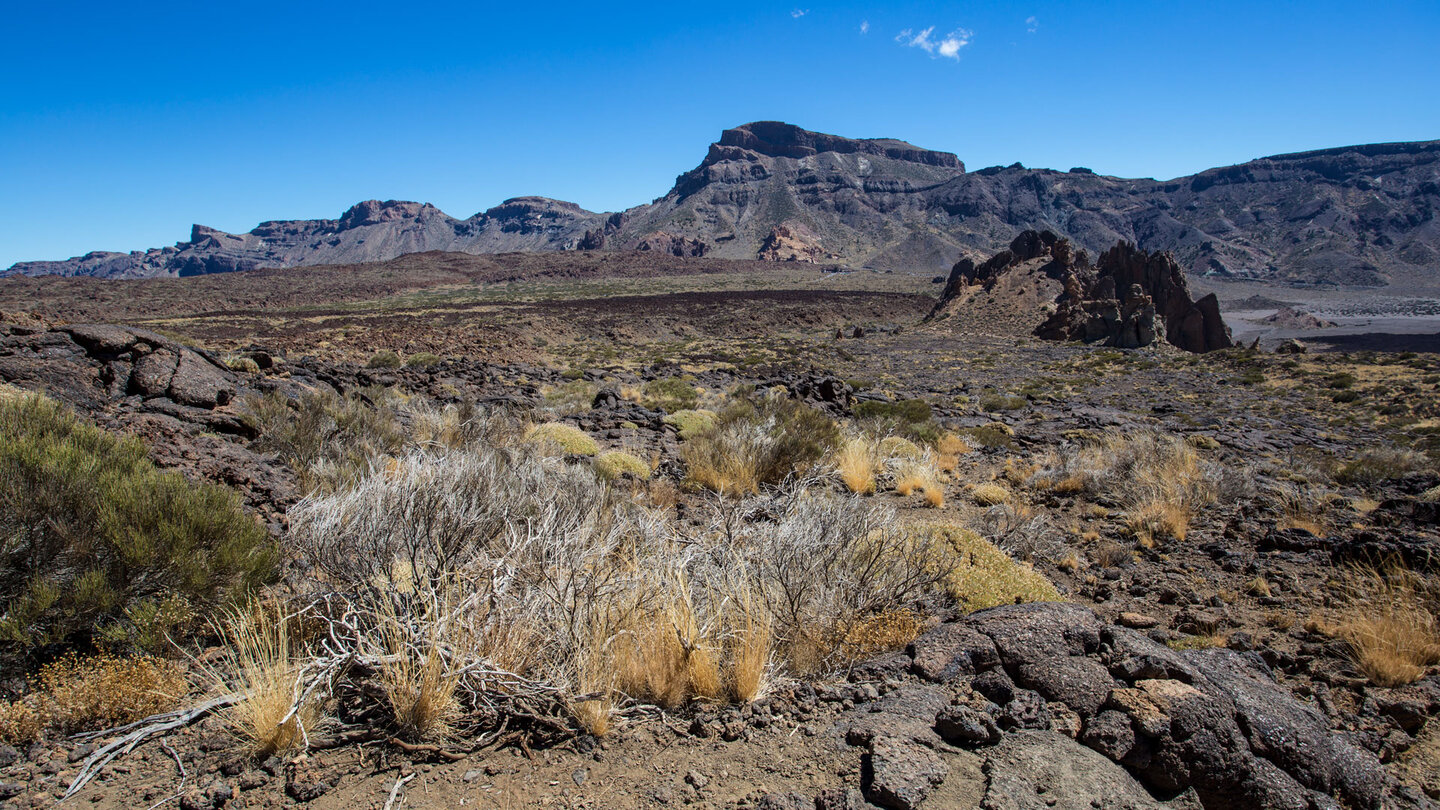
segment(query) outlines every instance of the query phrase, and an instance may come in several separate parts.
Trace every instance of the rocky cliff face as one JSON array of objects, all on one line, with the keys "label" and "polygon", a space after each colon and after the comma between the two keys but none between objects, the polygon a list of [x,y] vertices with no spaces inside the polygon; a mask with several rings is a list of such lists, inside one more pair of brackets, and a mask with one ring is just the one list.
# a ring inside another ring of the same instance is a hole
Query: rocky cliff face
[{"label": "rocky cliff face", "polygon": [[[1193,300],[1183,271],[1169,253],[1149,253],[1123,241],[1104,252],[1093,268],[1087,253],[1051,231],[1028,231],[1019,234],[1009,247],[979,265],[967,258],[953,266],[944,292],[928,319],[933,320],[974,299],[968,294],[973,288],[994,289],[1007,275],[1026,273],[1059,281],[1063,287],[1048,317],[1032,331],[1044,339],[1098,342],[1121,348],[1136,348],[1149,345],[1161,338],[1183,350],[1200,353],[1231,347],[1231,338],[1214,294]],[[1044,316],[1038,311],[1032,316],[1037,320]]]},{"label": "rocky cliff face", "polygon": [[[234,235],[196,225],[188,243],[131,254],[98,252],[64,261],[20,263],[5,273],[135,277],[208,273],[250,268],[372,261],[429,249],[476,253],[580,249],[634,249],[659,234],[688,255],[754,259],[762,254],[928,273],[950,266],[957,256],[986,256],[1004,248],[1009,235],[1024,230],[1051,231],[1096,254],[1123,240],[1147,251],[1168,251],[1184,271],[1300,284],[1380,285],[1399,280],[1440,287],[1440,141],[1359,146],[1274,156],[1169,181],[1106,177],[1081,168],[1063,172],[1012,165],[967,172],[958,157],[891,139],[851,139],[775,122],[757,122],[725,131],[696,168],[679,176],[671,191],[652,203],[609,215],[541,197],[519,197],[460,221],[427,204],[365,201],[335,220],[268,221],[247,234]],[[807,251],[773,250],[777,232],[805,235]]]}]

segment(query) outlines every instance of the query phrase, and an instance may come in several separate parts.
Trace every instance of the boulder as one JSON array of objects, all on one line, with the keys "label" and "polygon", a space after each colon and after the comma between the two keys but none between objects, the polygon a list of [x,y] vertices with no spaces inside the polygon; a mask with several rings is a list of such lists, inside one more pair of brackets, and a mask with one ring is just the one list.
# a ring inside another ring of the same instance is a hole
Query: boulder
[{"label": "boulder", "polygon": [[181,351],[168,387],[168,394],[175,402],[196,407],[207,408],[228,404],[235,394],[237,386],[232,372],[221,369],[189,349]]}]

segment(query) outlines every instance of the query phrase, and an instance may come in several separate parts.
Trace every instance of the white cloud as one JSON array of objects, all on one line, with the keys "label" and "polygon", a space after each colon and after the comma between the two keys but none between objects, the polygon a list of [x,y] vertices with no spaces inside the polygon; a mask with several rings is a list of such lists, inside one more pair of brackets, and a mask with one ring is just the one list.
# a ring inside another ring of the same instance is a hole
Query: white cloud
[{"label": "white cloud", "polygon": [[809,9],[795,9],[790,12],[792,18],[797,19],[803,17],[809,13]]},{"label": "white cloud", "polygon": [[861,34],[863,35],[868,33],[870,26],[868,20],[862,22],[859,29]]},{"label": "white cloud", "polygon": [[1037,18],[1033,15],[1028,17],[1025,21],[1027,28],[1027,32],[1032,34],[1038,32],[1039,24]]},{"label": "white cloud", "polygon": [[931,26],[916,32],[912,29],[905,29],[896,36],[895,41],[906,47],[916,47],[933,56],[941,56],[958,61],[960,50],[969,45],[973,39],[973,32],[959,27],[939,39],[932,37],[936,26]]}]

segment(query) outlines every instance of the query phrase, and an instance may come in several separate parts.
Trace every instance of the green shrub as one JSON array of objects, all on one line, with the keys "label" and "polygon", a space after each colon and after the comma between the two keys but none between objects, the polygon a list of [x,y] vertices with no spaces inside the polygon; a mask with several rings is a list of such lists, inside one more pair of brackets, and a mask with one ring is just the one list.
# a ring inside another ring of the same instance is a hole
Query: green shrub
[{"label": "green shrub", "polygon": [[932,418],[932,409],[928,402],[920,399],[908,399],[894,402],[865,401],[854,406],[854,414],[857,419],[868,420],[892,420],[906,425],[927,422]]},{"label": "green shrub", "polygon": [[678,435],[681,440],[689,440],[714,424],[717,415],[714,411],[706,410],[680,410],[670,413],[664,417],[663,422],[676,427]]},{"label": "green shrub", "polygon": [[969,612],[1002,605],[1029,602],[1063,601],[1055,586],[1043,575],[1024,563],[1014,560],[998,547],[969,530],[943,523],[927,523],[913,527],[916,534],[942,539],[948,543],[955,553],[955,558],[945,577],[946,589],[964,611]]},{"label": "green shrub", "polygon": [[243,418],[260,434],[253,445],[257,451],[275,453],[295,471],[305,489],[329,488],[351,482],[367,472],[373,458],[398,452],[405,445],[408,438],[400,422],[393,395],[384,389],[372,389],[340,396],[328,391],[309,392],[294,400],[275,393],[249,397],[242,401]]},{"label": "green shrub", "polygon": [[1353,390],[1340,390],[1331,395],[1332,401],[1338,403],[1353,403],[1359,401],[1362,397],[1360,392]]},{"label": "green shrub", "polygon": [[402,363],[400,356],[396,352],[389,350],[382,350],[371,357],[367,364],[367,368],[376,369],[397,369],[401,367]]},{"label": "green shrub", "polygon": [[840,430],[827,415],[798,401],[766,396],[758,401],[742,400],[720,414],[711,427],[699,433],[682,447],[681,454],[692,482],[725,495],[737,496],[758,491],[762,485],[779,483],[793,473],[810,469],[832,455],[840,443]]},{"label": "green shrub", "polygon": [[412,355],[406,359],[404,365],[408,368],[428,369],[440,365],[441,359],[438,355],[427,352],[423,352]]},{"label": "green shrub", "polygon": [[638,479],[643,480],[649,479],[651,472],[649,465],[635,455],[621,451],[607,451],[597,456],[594,461],[595,470],[602,478],[613,481],[620,478],[623,474],[628,473]]},{"label": "green shrub", "polygon": [[662,409],[669,412],[694,409],[699,401],[699,392],[693,385],[678,376],[649,381],[643,388],[645,406],[654,409]]},{"label": "green shrub", "polygon": [[1008,447],[1013,444],[1014,430],[1003,423],[994,422],[986,425],[963,429],[959,432],[967,439],[983,447]]},{"label": "green shrub", "polygon": [[1381,447],[1363,450],[1353,459],[1342,465],[1334,476],[1340,482],[1366,485],[1400,477],[1409,473],[1434,468],[1434,463],[1424,454],[1413,450]]},{"label": "green shrub", "polygon": [[1328,388],[1339,390],[1347,390],[1353,387],[1358,380],[1354,374],[1346,372],[1330,374],[1326,379],[1326,384]]},{"label": "green shrub", "polygon": [[273,577],[278,551],[265,530],[242,510],[234,493],[217,485],[191,483],[177,473],[157,470],[139,439],[115,437],[84,421],[58,403],[37,395],[0,401],[0,535],[6,542],[0,549],[0,641],[26,646],[65,641],[83,642],[102,633],[108,641],[131,640],[139,646],[156,646],[164,634],[193,614],[232,601]]},{"label": "green shrub", "polygon": [[559,422],[551,422],[539,425],[529,431],[526,438],[533,442],[554,445],[567,454],[572,455],[595,456],[599,450],[598,443],[577,427]]},{"label": "green shrub", "polygon": [[235,372],[244,373],[259,373],[261,370],[257,362],[253,358],[242,356],[230,356],[225,359],[226,366]]},{"label": "green shrub", "polygon": [[1024,397],[994,393],[987,393],[980,398],[979,405],[982,410],[988,412],[996,412],[1006,410],[1015,410],[1025,406],[1028,402]]}]

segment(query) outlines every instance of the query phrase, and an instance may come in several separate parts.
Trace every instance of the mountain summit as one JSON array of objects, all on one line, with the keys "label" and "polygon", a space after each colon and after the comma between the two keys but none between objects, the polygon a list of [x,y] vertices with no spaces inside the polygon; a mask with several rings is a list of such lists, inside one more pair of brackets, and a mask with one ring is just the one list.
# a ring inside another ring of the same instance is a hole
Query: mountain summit
[{"label": "mountain summit", "polygon": [[1396,280],[1440,286],[1440,141],[1354,146],[1269,157],[1167,181],[1107,177],[1082,168],[1060,171],[1011,165],[968,172],[958,156],[891,139],[854,139],[819,133],[781,122],[755,122],[724,131],[697,167],[680,175],[670,192],[648,204],[608,215],[544,197],[517,197],[461,221],[426,203],[362,201],[335,220],[273,221],[238,235],[196,225],[188,242],[134,253],[94,252],[71,260],[16,263],[5,274],[119,277],[180,276],[260,267],[365,262],[426,250],[484,253],[559,250],[656,250],[677,255],[815,262],[925,273],[944,272],[960,257],[982,258],[1004,248],[1020,230],[1049,230],[1097,254],[1120,240],[1150,251],[1170,251],[1186,272],[1287,283],[1380,286]]}]

